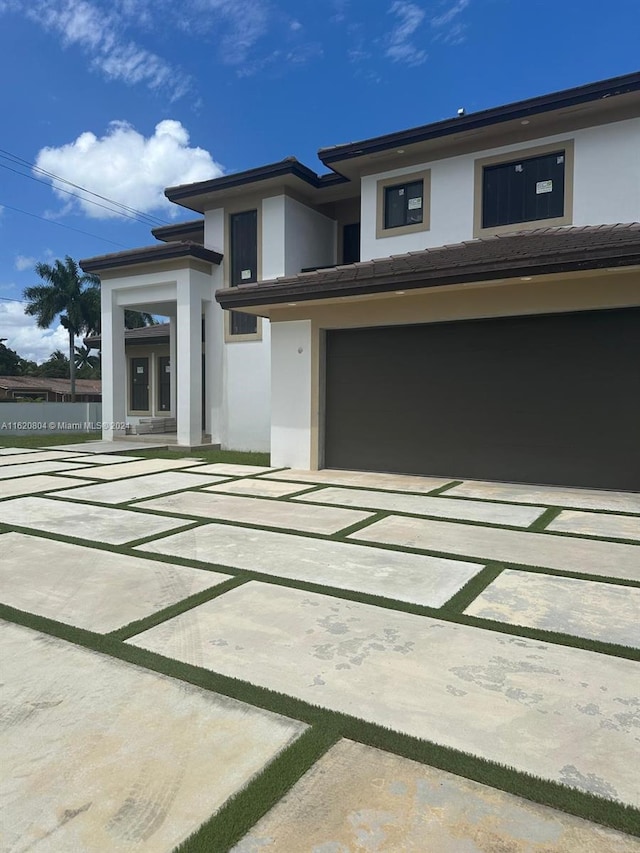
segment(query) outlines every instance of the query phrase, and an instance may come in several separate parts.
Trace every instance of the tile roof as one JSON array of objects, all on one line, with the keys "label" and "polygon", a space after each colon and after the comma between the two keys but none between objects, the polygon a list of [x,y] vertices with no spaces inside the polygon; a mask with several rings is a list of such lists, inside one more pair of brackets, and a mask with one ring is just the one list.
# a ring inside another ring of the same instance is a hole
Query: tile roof
[{"label": "tile roof", "polygon": [[[70,394],[70,380],[61,378],[36,377],[24,376],[0,376],[0,388],[15,391],[25,390],[30,392],[39,391],[48,391],[59,394]],[[82,394],[101,395],[101,380],[76,379],[76,394]]]},{"label": "tile roof", "polygon": [[640,223],[611,225],[544,228],[490,237],[347,265],[333,267],[216,291],[216,297],[223,308],[277,303],[291,299],[304,300],[389,291],[401,286],[408,289],[534,275],[640,264]]}]

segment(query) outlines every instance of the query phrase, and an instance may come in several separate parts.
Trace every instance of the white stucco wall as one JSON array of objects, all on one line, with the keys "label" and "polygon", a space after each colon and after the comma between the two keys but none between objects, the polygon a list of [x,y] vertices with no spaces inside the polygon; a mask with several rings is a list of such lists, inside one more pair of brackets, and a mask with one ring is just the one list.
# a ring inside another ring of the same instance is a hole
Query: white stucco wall
[{"label": "white stucco wall", "polygon": [[[640,118],[541,138],[507,146],[494,148],[363,177],[361,201],[361,260],[368,260],[473,239],[474,179],[474,163],[476,159],[499,154],[504,154],[572,139],[575,143],[573,225],[631,222],[640,220]],[[431,203],[430,230],[412,234],[392,236],[376,239],[376,182],[381,178],[401,177],[424,169],[431,169]]]},{"label": "white stucco wall", "polygon": [[311,382],[312,348],[312,326],[310,320],[272,323],[271,348],[272,380],[271,395],[271,465],[307,469],[311,468],[311,427],[312,405]]},{"label": "white stucco wall", "polygon": [[[284,272],[278,274],[293,275],[299,273],[303,268],[336,264],[336,222],[289,197],[284,197],[285,217],[285,240],[284,244],[285,256]],[[267,276],[265,271],[264,278],[273,277]]]}]

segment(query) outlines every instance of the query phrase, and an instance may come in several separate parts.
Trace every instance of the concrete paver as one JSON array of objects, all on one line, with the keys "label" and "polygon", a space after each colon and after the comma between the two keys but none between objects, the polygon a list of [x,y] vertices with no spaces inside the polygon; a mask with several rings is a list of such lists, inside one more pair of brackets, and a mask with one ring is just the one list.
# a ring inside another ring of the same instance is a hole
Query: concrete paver
[{"label": "concrete paver", "polygon": [[0,499],[59,489],[65,489],[69,487],[86,485],[92,482],[86,479],[58,477],[53,475],[37,475],[33,476],[25,476],[14,479],[10,479],[0,480]]},{"label": "concrete paver", "polygon": [[218,474],[228,476],[249,476],[263,473],[273,471],[273,468],[266,466],[257,466],[240,464],[224,463],[212,463],[201,466],[196,473]]},{"label": "concrete paver", "polygon": [[385,726],[609,798],[640,805],[636,766],[628,757],[636,748],[637,685],[640,666],[633,661],[514,636],[278,586],[250,582],[128,640],[132,644]]},{"label": "concrete paver", "polygon": [[564,510],[547,526],[548,530],[578,534],[590,535],[608,538],[619,538],[640,541],[640,518],[631,516],[623,516],[600,513]]},{"label": "concrete paver", "polygon": [[626,835],[432,767],[348,740],[341,740],[326,753],[299,781],[290,792],[265,815],[233,849],[231,853],[280,853],[287,850],[302,853],[398,853],[403,850],[418,853],[616,853],[638,853],[640,842]]},{"label": "concrete paver", "polygon": [[234,527],[230,525],[208,524],[140,546],[140,550],[151,553],[175,556],[341,588],[439,608],[481,569],[483,565],[410,554],[401,554],[383,549],[288,534]]},{"label": "concrete paver", "polygon": [[105,465],[114,464],[137,461],[145,457],[139,457],[116,454],[104,454],[92,453],[90,454],[86,454],[84,460],[88,464],[94,465],[95,464]]},{"label": "concrete paver", "polygon": [[[141,475],[185,468],[198,464],[200,460],[188,458],[174,459],[159,459],[151,458],[136,461],[104,466],[97,466],[90,469],[90,477],[102,480],[114,480]],[[89,456],[86,462],[90,462]]]},{"label": "concrete paver", "polygon": [[84,442],[80,442],[73,444],[53,445],[49,445],[47,449],[69,449],[84,453],[123,453],[131,451],[166,449],[168,443],[156,442],[158,443],[123,440],[108,441],[108,440],[97,439]]},{"label": "concrete paver", "polygon": [[503,562],[625,579],[640,580],[640,560],[638,548],[634,545],[579,539],[542,533],[509,530],[449,522],[394,516],[389,516],[351,535],[353,539],[422,549]]},{"label": "concrete paver", "polygon": [[71,500],[79,500],[110,504],[117,504],[134,500],[138,500],[155,495],[209,485],[218,481],[222,477],[210,476],[188,475],[180,471],[169,471],[155,474],[144,475],[133,478],[93,484],[80,488],[53,494]]},{"label": "concrete paver", "polygon": [[36,461],[29,463],[24,463],[17,465],[0,465],[0,480],[28,476],[51,473],[61,473],[69,471],[77,471],[81,469],[85,472],[87,472],[86,476],[93,477],[93,473],[89,474],[89,468],[77,462],[71,462],[55,460],[49,461]]},{"label": "concrete paver", "polygon": [[533,503],[551,506],[563,506],[597,510],[640,513],[640,494],[636,493],[551,486],[544,486],[476,481],[467,481],[448,490],[447,494],[452,496],[510,501],[521,503]]},{"label": "concrete paver", "polygon": [[268,474],[264,474],[264,478],[303,482],[313,484],[324,484],[361,487],[375,489],[426,493],[452,482],[455,478],[425,477],[421,476],[325,469],[313,471],[294,469],[290,469]]},{"label": "concrete paver", "polygon": [[27,453],[21,453],[9,454],[3,457],[1,463],[3,467],[28,463],[45,462],[55,460],[67,460],[74,461],[78,460],[82,461],[82,455],[74,452],[52,451],[47,451],[41,450],[31,454]]},{"label": "concrete paver", "polygon": [[4,699],[3,711],[3,770],[0,792],[5,808],[3,825],[5,850],[44,850],[55,851],[169,853],[303,731],[302,724],[24,628],[2,623]]},{"label": "concrete paver", "polygon": [[0,447],[0,456],[27,453],[36,453],[40,452],[40,448],[36,448],[6,447]]},{"label": "concrete paver", "polygon": [[545,511],[544,507],[510,505],[506,504],[403,494],[393,494],[362,489],[334,488],[325,488],[294,499],[299,501],[403,512],[414,514],[475,521],[485,523],[528,527]]},{"label": "concrete paver", "polygon": [[125,510],[94,506],[40,497],[21,497],[2,502],[1,512],[2,523],[99,542],[114,544],[121,544],[184,526],[185,521]]},{"label": "concrete paver", "polygon": [[299,505],[274,500],[226,495],[215,495],[208,492],[186,492],[175,495],[142,502],[136,506],[162,512],[171,512],[197,516],[205,518],[225,520],[323,534],[332,534],[370,517],[369,513],[340,508]]},{"label": "concrete paver", "polygon": [[282,497],[301,493],[310,487],[305,484],[288,483],[283,481],[270,480],[255,478],[232,480],[220,485],[210,487],[205,491],[220,492],[258,497]]},{"label": "concrete paver", "polygon": [[517,625],[564,633],[611,643],[640,647],[640,589],[590,581],[506,569],[464,610],[467,614]]},{"label": "concrete paver", "polygon": [[215,586],[228,579],[228,575],[115,553],[8,531],[1,537],[2,559],[0,563],[0,602],[15,608],[97,632],[108,632],[150,615],[192,595]]}]

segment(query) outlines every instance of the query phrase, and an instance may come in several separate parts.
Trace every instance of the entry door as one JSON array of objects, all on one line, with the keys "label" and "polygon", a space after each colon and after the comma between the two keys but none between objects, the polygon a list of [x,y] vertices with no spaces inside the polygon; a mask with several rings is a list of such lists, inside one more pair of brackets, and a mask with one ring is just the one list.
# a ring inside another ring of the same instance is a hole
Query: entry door
[{"label": "entry door", "polygon": [[171,407],[170,395],[171,381],[170,364],[170,360],[169,356],[162,356],[158,358],[158,368],[159,372],[158,381],[158,410],[162,412],[169,412]]},{"label": "entry door", "polygon": [[135,357],[130,359],[131,380],[130,385],[130,410],[134,411],[149,412],[149,357]]}]

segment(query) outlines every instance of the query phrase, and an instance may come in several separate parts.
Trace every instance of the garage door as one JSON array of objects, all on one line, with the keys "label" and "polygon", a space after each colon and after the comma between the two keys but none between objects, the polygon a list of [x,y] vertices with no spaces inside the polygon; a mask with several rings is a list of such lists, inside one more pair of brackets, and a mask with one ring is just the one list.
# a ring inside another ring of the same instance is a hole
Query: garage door
[{"label": "garage door", "polygon": [[325,467],[633,490],[640,490],[640,309],[630,309],[406,326],[327,331],[326,344]]}]

